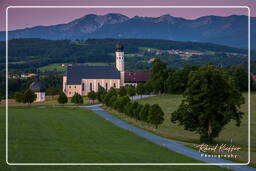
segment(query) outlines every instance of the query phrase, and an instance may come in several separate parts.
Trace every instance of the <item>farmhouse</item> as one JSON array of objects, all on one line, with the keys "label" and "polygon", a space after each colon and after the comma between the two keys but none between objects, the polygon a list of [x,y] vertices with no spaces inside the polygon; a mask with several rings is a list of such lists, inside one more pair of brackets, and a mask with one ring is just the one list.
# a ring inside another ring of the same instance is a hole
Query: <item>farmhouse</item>
[{"label": "farmhouse", "polygon": [[116,46],[116,53],[115,51],[116,59],[116,66],[98,66],[76,65],[68,65],[67,70],[63,78],[63,91],[68,97],[72,97],[75,93],[79,93],[81,95],[87,95],[91,91],[97,91],[100,86],[108,90],[112,87],[115,88],[119,88],[128,84],[136,85],[139,83],[146,82],[149,77],[149,73],[137,72],[133,72],[125,73],[124,68],[124,47],[120,42]]}]

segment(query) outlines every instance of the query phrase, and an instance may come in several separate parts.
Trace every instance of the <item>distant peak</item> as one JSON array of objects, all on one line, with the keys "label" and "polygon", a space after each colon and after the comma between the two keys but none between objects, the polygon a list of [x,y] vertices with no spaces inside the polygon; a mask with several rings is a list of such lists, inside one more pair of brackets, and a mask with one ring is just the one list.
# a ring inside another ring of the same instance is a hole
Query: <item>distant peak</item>
[{"label": "distant peak", "polygon": [[88,18],[97,17],[97,15],[95,14],[87,14],[82,18]]},{"label": "distant peak", "polygon": [[174,17],[169,14],[165,14],[160,16],[161,17],[172,17],[172,18]]},{"label": "distant peak", "polygon": [[130,18],[122,14],[118,13],[109,13],[104,15],[105,16],[118,17],[123,17]]}]

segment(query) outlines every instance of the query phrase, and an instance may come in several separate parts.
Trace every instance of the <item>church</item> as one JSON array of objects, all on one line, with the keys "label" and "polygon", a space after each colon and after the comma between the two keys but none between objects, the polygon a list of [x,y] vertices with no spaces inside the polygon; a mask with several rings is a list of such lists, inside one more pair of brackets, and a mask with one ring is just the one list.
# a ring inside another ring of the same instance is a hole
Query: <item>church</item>
[{"label": "church", "polygon": [[87,95],[91,91],[97,91],[100,86],[108,90],[112,87],[115,88],[119,88],[126,85],[136,85],[141,82],[146,82],[149,78],[149,73],[145,72],[131,72],[125,73],[124,68],[124,48],[123,44],[119,43],[116,46],[116,50],[115,54],[116,60],[116,65],[110,66],[99,66],[77,65],[68,65],[67,70],[63,78],[63,91],[68,97],[72,97],[76,93],[77,93],[83,96]]}]

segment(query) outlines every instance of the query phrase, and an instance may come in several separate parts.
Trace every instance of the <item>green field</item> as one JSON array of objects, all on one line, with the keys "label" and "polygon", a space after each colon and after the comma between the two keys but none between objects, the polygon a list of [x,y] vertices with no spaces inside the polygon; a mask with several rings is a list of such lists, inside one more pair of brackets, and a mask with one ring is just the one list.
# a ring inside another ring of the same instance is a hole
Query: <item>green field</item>
[{"label": "green field", "polygon": [[[89,100],[88,97],[84,96],[83,95],[83,99],[84,103],[82,104],[77,104],[71,103],[71,98],[68,98],[68,103],[64,104],[59,104],[57,100],[58,96],[46,96],[46,100],[42,102],[33,102],[32,104],[28,104],[16,102],[16,100],[14,99],[8,99],[8,105],[9,107],[26,106],[67,106],[74,105],[72,106],[81,105],[91,105],[92,103],[93,102]],[[1,104],[0,102],[0,107],[5,107],[6,105],[6,101],[4,100],[2,100]],[[98,102],[96,99],[93,104],[97,104]]]},{"label": "green field", "polygon": [[[182,99],[182,95],[162,95],[139,100],[140,103],[159,104],[162,108],[165,114],[165,119],[164,123],[160,126],[158,130],[154,130],[153,128],[146,128],[163,136],[187,142],[198,143],[199,135],[189,131],[185,131],[182,126],[178,126],[177,124],[174,124],[170,121],[171,117],[171,113],[177,109]],[[245,100],[245,104],[243,105],[241,109],[245,114],[240,127],[236,127],[234,122],[232,122],[226,126],[217,139],[217,143],[235,144],[236,145],[242,147],[241,156],[241,160],[247,161],[248,155],[247,149],[248,145],[248,97],[246,93],[244,93]],[[253,104],[256,100],[256,93],[251,93],[251,131],[252,161],[255,165],[256,161],[256,143],[252,143],[256,141],[256,134],[254,130],[256,129],[256,107],[255,103]],[[140,123],[132,122],[135,124],[139,124]]]},{"label": "green field", "polygon": [[[66,70],[66,66],[62,67],[61,64],[63,63],[53,63],[55,64],[51,64],[44,66],[40,67],[39,70],[42,71],[54,71],[52,70],[60,71],[62,72]],[[84,65],[95,66],[104,66],[112,64],[110,63],[100,63],[102,62],[95,63],[97,62],[93,63],[92,62],[90,63],[80,63]],[[65,65],[67,65],[66,62]]]},{"label": "green field", "polygon": [[[192,159],[168,150],[165,148],[154,144],[142,138],[131,132],[117,127],[90,111],[85,109],[56,107],[11,107],[9,111],[9,162],[61,162],[71,162],[75,163],[80,162],[166,162],[199,162]],[[133,168],[137,170],[165,170],[170,167],[173,170],[189,170],[193,168],[197,170],[218,170],[222,169],[214,166],[193,166],[189,167],[181,166],[111,166],[35,166],[6,166],[1,165],[0,170],[36,170],[50,170],[93,170],[127,170]],[[4,157],[5,118],[5,108],[0,108],[0,123],[1,147],[0,151],[1,155],[0,162],[5,162]]]}]

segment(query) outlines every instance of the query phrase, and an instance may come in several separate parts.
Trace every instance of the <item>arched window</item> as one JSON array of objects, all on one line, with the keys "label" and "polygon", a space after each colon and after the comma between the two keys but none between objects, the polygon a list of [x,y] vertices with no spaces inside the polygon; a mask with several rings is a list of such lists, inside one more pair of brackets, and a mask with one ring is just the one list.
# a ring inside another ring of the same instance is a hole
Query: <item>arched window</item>
[{"label": "arched window", "polygon": [[90,91],[92,91],[92,83],[90,83]]},{"label": "arched window", "polygon": [[106,90],[108,90],[108,83],[106,83],[105,86]]},{"label": "arched window", "polygon": [[85,87],[83,82],[82,85],[82,91],[84,91]]},{"label": "arched window", "polygon": [[99,90],[100,84],[99,82],[98,85],[97,89]]}]

